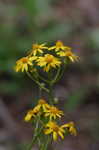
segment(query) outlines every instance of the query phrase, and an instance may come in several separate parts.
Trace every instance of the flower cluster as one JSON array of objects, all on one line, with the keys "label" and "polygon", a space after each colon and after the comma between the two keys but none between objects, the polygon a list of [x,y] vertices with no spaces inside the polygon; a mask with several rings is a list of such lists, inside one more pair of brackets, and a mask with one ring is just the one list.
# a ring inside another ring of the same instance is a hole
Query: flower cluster
[{"label": "flower cluster", "polygon": [[63,111],[60,110],[56,107],[52,105],[52,106],[47,103],[44,99],[40,99],[38,102],[38,104],[32,109],[28,111],[24,119],[27,123],[29,121],[33,123],[34,123],[34,127],[37,122],[38,122],[40,126],[39,127],[40,129],[42,125],[43,127],[42,131],[44,135],[52,135],[54,141],[56,141],[58,138],[59,135],[62,139],[64,139],[64,135],[68,133],[69,133],[75,136],[77,135],[77,133],[74,123],[72,122],[67,123],[63,125],[58,125],[57,123],[58,119],[59,119],[64,115]]},{"label": "flower cluster", "polygon": [[74,135],[75,136],[77,135],[77,131],[73,122],[66,123],[62,125],[59,125],[59,122],[62,116],[64,116],[64,113],[55,106],[54,107],[55,101],[53,89],[54,84],[60,80],[68,64],[68,63],[73,62],[71,63],[78,61],[79,57],[74,54],[71,47],[65,46],[61,41],[57,41],[54,46],[46,46],[46,44],[33,44],[31,50],[27,53],[28,55],[16,61],[15,71],[18,72],[25,72],[31,80],[32,80],[38,85],[40,92],[40,98],[42,94],[42,90],[44,90],[48,95],[49,99],[49,103],[48,103],[43,99],[39,99],[37,104],[34,108],[29,110],[26,115],[24,119],[27,122],[31,122],[33,127],[34,131],[32,142],[29,147],[28,150],[32,149],[34,143],[38,143],[40,150],[47,150],[49,144],[51,144],[52,140],[57,141],[60,136],[62,140],[68,134]]},{"label": "flower cluster", "polygon": [[40,69],[44,71],[45,72],[49,72],[51,70],[56,69],[56,70],[62,66],[63,65],[68,63],[66,62],[74,62],[79,60],[79,57],[75,55],[72,51],[71,47],[65,46],[61,41],[57,41],[54,46],[48,47],[45,43],[43,44],[34,44],[32,45],[32,49],[28,52],[28,56],[22,58],[17,61],[16,64],[15,68],[16,72],[20,72],[18,71],[25,72],[23,71],[30,72],[35,72],[40,70]]}]

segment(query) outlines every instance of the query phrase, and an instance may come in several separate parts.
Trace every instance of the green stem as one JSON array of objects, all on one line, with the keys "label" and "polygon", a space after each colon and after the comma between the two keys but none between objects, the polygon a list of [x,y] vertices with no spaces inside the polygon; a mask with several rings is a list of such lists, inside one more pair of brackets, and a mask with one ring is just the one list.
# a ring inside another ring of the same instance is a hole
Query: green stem
[{"label": "green stem", "polygon": [[49,89],[48,89],[45,87],[43,87],[45,86],[41,84],[43,83],[41,83],[32,77],[30,73],[28,72],[26,72],[30,79],[34,81],[40,88],[44,90],[48,93],[49,93]]},{"label": "green stem", "polygon": [[60,75],[61,67],[59,67],[59,68],[54,79],[50,82],[52,82],[52,84],[56,83],[58,78]]},{"label": "green stem", "polygon": [[40,99],[42,95],[42,90],[40,86],[39,88],[39,99]]},{"label": "green stem", "polygon": [[41,144],[40,149],[41,150],[47,150],[49,142],[50,142],[50,138],[48,137],[46,141],[45,140],[43,144]]},{"label": "green stem", "polygon": [[47,141],[43,150],[47,150],[48,145],[50,141],[50,137],[48,137]]},{"label": "green stem", "polygon": [[36,126],[35,131],[36,133],[33,138],[31,143],[27,149],[27,150],[31,150],[37,139],[41,132],[43,128],[44,127],[40,128],[40,129],[37,133],[38,125],[37,123]]},{"label": "green stem", "polygon": [[38,138],[38,140],[39,150],[40,150],[41,144],[40,138]]},{"label": "green stem", "polygon": [[34,136],[31,143],[27,149],[27,150],[31,150],[37,138],[37,136]]},{"label": "green stem", "polygon": [[61,72],[61,67],[59,68],[55,77],[53,81],[52,79],[52,82],[53,84],[59,81],[63,75],[64,72],[66,67],[66,63],[65,63],[63,68]]},{"label": "green stem", "polygon": [[53,84],[50,83],[49,86],[49,100],[51,105],[53,105],[53,98],[54,100],[53,93]]},{"label": "green stem", "polygon": [[66,64],[65,64],[63,69],[62,70],[61,72],[61,67],[58,68],[60,69],[58,69],[55,77],[49,84],[49,96],[50,102],[53,106],[53,98],[54,100],[53,93],[53,89],[52,88],[55,83],[60,80],[65,70],[66,66]]},{"label": "green stem", "polygon": [[40,75],[39,75],[38,71],[37,73],[38,77],[43,81],[47,83],[51,82],[45,79]]},{"label": "green stem", "polygon": [[56,81],[57,82],[60,80],[64,73],[66,68],[66,64],[64,64],[64,66],[61,72],[60,73],[60,74]]}]

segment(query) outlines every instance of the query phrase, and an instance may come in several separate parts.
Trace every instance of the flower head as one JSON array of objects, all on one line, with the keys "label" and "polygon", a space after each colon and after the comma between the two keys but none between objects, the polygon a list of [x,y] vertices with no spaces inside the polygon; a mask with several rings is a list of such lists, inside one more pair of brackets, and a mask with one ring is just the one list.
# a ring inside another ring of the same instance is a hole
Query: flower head
[{"label": "flower head", "polygon": [[29,66],[33,66],[33,65],[32,61],[36,59],[36,57],[24,57],[22,58],[17,61],[16,60],[16,64],[15,68],[16,72],[22,71],[22,72],[26,71],[27,73]]},{"label": "flower head", "polygon": [[36,107],[39,109],[43,109],[43,111],[45,111],[50,108],[50,106],[44,99],[40,99],[38,102],[38,105]]},{"label": "flower head", "polygon": [[75,136],[77,135],[77,131],[74,125],[74,122],[70,122],[61,126],[63,128],[67,128],[70,133]]},{"label": "flower head", "polygon": [[41,67],[44,67],[44,71],[48,72],[51,68],[56,68],[58,66],[59,67],[61,63],[61,61],[57,58],[54,56],[50,54],[46,54],[43,56],[38,58],[37,61],[37,65]]},{"label": "flower head", "polygon": [[44,48],[45,49],[47,49],[49,48],[44,45],[46,44],[39,44],[41,45],[37,44],[33,44],[32,47],[32,51],[31,49],[30,55],[34,55],[34,56],[38,53],[43,53]]},{"label": "flower head", "polygon": [[47,116],[51,119],[49,120],[56,119],[56,117],[62,118],[60,117],[63,115],[63,111],[60,110],[54,106],[52,106],[47,110],[46,109],[45,114],[46,118]]},{"label": "flower head", "polygon": [[29,121],[34,117],[36,117],[37,113],[38,115],[39,110],[36,106],[34,109],[29,110],[24,119],[27,123]]},{"label": "flower head", "polygon": [[70,61],[74,62],[79,60],[79,56],[77,56],[74,54],[72,54],[74,53],[69,50],[66,51],[62,51],[57,53],[58,55],[62,57],[66,57],[69,58]]},{"label": "flower head", "polygon": [[64,139],[64,135],[62,135],[66,132],[65,131],[63,128],[62,129],[60,125],[59,127],[56,123],[56,122],[51,121],[47,123],[45,127],[46,128],[48,128],[44,130],[44,132],[46,135],[51,134],[53,135],[53,139],[55,142],[58,138],[58,134],[62,139]]},{"label": "flower head", "polygon": [[68,50],[72,48],[65,46],[64,45],[61,41],[57,41],[55,45],[55,46],[50,47],[49,50],[51,50],[55,49],[55,51],[64,50],[66,50],[64,49]]}]

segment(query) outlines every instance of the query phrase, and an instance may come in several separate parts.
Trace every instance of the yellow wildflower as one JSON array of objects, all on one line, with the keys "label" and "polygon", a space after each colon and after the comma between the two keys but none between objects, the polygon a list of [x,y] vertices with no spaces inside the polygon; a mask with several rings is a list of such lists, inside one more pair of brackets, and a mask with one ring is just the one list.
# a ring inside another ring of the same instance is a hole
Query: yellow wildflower
[{"label": "yellow wildflower", "polygon": [[47,123],[45,127],[46,128],[48,128],[44,130],[44,132],[47,136],[47,134],[51,134],[51,132],[53,136],[53,140],[56,141],[58,139],[58,135],[63,139],[64,139],[64,135],[62,135],[66,132],[65,131],[62,127],[57,125],[56,122],[53,122],[51,121]]},{"label": "yellow wildflower", "polygon": [[70,50],[72,48],[65,46],[64,45],[61,41],[57,41],[55,46],[50,47],[49,50],[51,50],[55,49],[55,51],[63,50],[67,49],[65,50]]},{"label": "yellow wildflower", "polygon": [[64,56],[70,59],[70,61],[74,62],[79,60],[79,56],[77,56],[74,54],[69,50],[65,51],[64,52],[62,51],[57,53],[58,55],[64,57]]},{"label": "yellow wildflower", "polygon": [[37,61],[37,65],[41,67],[44,67],[44,71],[48,72],[51,68],[56,68],[58,66],[59,67],[61,63],[61,61],[57,58],[54,56],[50,54],[45,54],[44,56],[40,57],[38,57]]},{"label": "yellow wildflower", "polygon": [[74,122],[70,122],[61,126],[63,128],[67,128],[70,133],[75,136],[77,135],[77,131],[74,125]]},{"label": "yellow wildflower", "polygon": [[32,61],[36,59],[36,57],[24,57],[22,58],[17,61],[16,60],[16,64],[15,68],[16,72],[22,71],[22,72],[26,71],[27,73],[29,66],[30,66],[34,65],[32,63]]},{"label": "yellow wildflower", "polygon": [[40,99],[37,106],[35,106],[39,109],[43,109],[43,111],[45,111],[50,108],[50,106],[44,99]]},{"label": "yellow wildflower", "polygon": [[47,49],[49,48],[45,46],[45,43],[43,44],[38,45],[40,44],[34,44],[32,45],[32,49],[30,53],[30,55],[34,55],[34,56],[38,53],[43,53],[44,48],[45,49]]},{"label": "yellow wildflower", "polygon": [[29,121],[33,118],[31,117],[34,117],[38,114],[39,110],[36,106],[34,109],[29,110],[24,119],[27,123]]},{"label": "yellow wildflower", "polygon": [[63,111],[60,110],[54,106],[52,106],[47,110],[46,109],[45,114],[46,118],[48,115],[50,118],[50,120],[55,119],[56,119],[56,117],[62,118],[61,117],[62,114],[63,116]]}]

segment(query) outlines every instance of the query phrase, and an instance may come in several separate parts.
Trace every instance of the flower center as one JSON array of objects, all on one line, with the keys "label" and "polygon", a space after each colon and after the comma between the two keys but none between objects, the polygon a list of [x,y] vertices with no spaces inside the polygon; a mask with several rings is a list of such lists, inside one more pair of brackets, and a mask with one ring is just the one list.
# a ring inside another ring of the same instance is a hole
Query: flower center
[{"label": "flower center", "polygon": [[31,110],[27,113],[30,115],[32,115],[34,113],[33,110]]},{"label": "flower center", "polygon": [[29,62],[28,61],[28,58],[24,58],[26,57],[22,58],[22,62],[25,63]]},{"label": "flower center", "polygon": [[45,61],[48,63],[51,63],[53,60],[53,56],[52,55],[48,55],[45,57]]},{"label": "flower center", "polygon": [[51,108],[51,112],[55,114],[59,111],[55,108]]},{"label": "flower center", "polygon": [[57,125],[53,125],[52,129],[57,132],[58,132],[59,128]]},{"label": "flower center", "polygon": [[57,41],[56,43],[56,47],[59,48],[60,48],[64,45],[63,44],[61,41]]},{"label": "flower center", "polygon": [[46,101],[44,99],[40,99],[39,102],[39,104],[46,104]]},{"label": "flower center", "polygon": [[33,110],[34,114],[38,113],[39,111],[39,110],[36,106]]},{"label": "flower center", "polygon": [[37,44],[33,44],[32,48],[33,46],[33,49],[39,49],[41,47]]},{"label": "flower center", "polygon": [[73,55],[71,51],[67,51],[65,55],[68,56],[72,56]]}]

